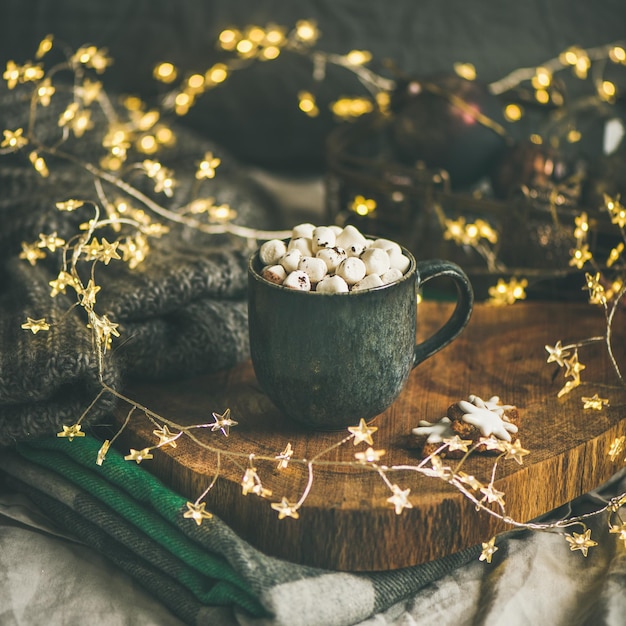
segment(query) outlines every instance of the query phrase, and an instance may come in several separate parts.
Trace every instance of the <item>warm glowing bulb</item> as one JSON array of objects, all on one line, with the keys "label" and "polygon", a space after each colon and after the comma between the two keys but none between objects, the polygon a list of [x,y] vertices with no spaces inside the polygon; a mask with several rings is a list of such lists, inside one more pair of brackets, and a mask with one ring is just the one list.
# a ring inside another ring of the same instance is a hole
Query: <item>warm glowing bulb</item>
[{"label": "warm glowing bulb", "polygon": [[315,22],[305,20],[301,20],[296,23],[296,33],[299,39],[308,42],[312,42],[316,40],[319,34]]},{"label": "warm glowing bulb", "polygon": [[261,54],[262,59],[272,60],[278,57],[280,53],[280,49],[275,46],[269,46],[264,48]]},{"label": "warm glowing bulb", "polygon": [[505,118],[509,121],[519,121],[523,114],[523,110],[519,105],[515,104],[508,104],[505,108],[504,112]]},{"label": "warm glowing bulb", "polygon": [[246,33],[248,39],[252,42],[258,44],[264,40],[266,35],[264,30],[257,26],[252,26]]},{"label": "warm glowing bulb", "polygon": [[236,45],[236,49],[240,54],[245,55],[249,54],[254,48],[254,44],[248,39],[241,39]]},{"label": "warm glowing bulb", "polygon": [[572,129],[568,132],[567,137],[567,141],[570,143],[575,143],[581,140],[582,135],[580,131],[576,129]]},{"label": "warm glowing bulb", "polygon": [[474,65],[470,63],[455,63],[453,67],[456,74],[462,78],[471,81],[475,80],[477,75],[476,70]]},{"label": "warm glowing bulb", "polygon": [[223,82],[227,77],[228,73],[227,68],[224,64],[220,64],[216,64],[207,71],[206,76],[207,80],[216,84]]},{"label": "warm glowing bulb", "polygon": [[240,33],[233,29],[226,29],[219,34],[219,40],[221,47],[225,50],[234,50],[240,38]]},{"label": "warm glowing bulb", "polygon": [[198,90],[202,88],[204,84],[205,80],[204,76],[199,74],[192,74],[187,80],[188,87],[193,90]]},{"label": "warm glowing bulb", "polygon": [[548,91],[544,89],[538,89],[535,93],[535,97],[538,102],[542,104],[546,104],[549,102],[550,98]]},{"label": "warm glowing bulb", "polygon": [[141,151],[147,154],[152,154],[156,152],[158,148],[158,145],[155,137],[151,135],[144,135],[139,142],[139,147]]},{"label": "warm glowing bulb", "polygon": [[626,62],[626,51],[623,47],[619,46],[615,46],[610,50],[609,55],[612,61],[622,63]]},{"label": "warm glowing bulb", "polygon": [[372,56],[370,52],[365,50],[352,50],[346,55],[346,59],[350,64],[355,65],[362,65],[369,62],[371,60]]},{"label": "warm glowing bulb", "polygon": [[165,83],[170,83],[176,80],[177,75],[177,71],[173,64],[168,62],[164,62],[156,66],[153,72],[154,77],[158,80]]}]

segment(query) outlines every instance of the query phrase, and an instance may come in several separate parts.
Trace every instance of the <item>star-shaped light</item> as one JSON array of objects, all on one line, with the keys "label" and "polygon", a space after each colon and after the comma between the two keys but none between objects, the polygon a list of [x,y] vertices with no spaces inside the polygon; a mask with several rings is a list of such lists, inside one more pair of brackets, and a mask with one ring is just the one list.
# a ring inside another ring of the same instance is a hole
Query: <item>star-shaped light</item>
[{"label": "star-shaped light", "polygon": [[376,210],[377,204],[375,200],[370,198],[366,198],[362,195],[356,195],[353,201],[350,209],[359,215],[364,216],[370,214]]},{"label": "star-shaped light", "polygon": [[487,542],[482,542],[482,551],[479,557],[479,561],[485,561],[490,564],[495,553],[499,548],[495,544],[495,537],[493,537]]},{"label": "star-shaped light", "polygon": [[20,78],[21,72],[20,67],[13,61],[11,60],[7,62],[6,69],[3,74],[3,77],[7,82],[8,89],[13,89],[18,83]]},{"label": "star-shaped light", "polygon": [[29,244],[25,242],[21,242],[22,250],[19,255],[19,258],[26,260],[33,266],[37,265],[36,264],[37,260],[45,258],[46,256],[45,252],[39,248],[38,244]]},{"label": "star-shaped light", "polygon": [[66,288],[70,285],[74,284],[74,277],[67,272],[61,270],[58,275],[56,279],[48,282],[51,287],[50,297],[54,297],[60,293],[65,293]]},{"label": "star-shaped light", "polygon": [[605,398],[600,398],[597,393],[590,397],[582,397],[581,400],[583,403],[583,409],[603,410],[602,408],[609,405],[609,400]]},{"label": "star-shaped light", "polygon": [[271,503],[271,508],[277,511],[279,520],[283,519],[286,517],[290,517],[294,519],[299,519],[298,506],[295,504],[291,503],[283,496],[280,503]]},{"label": "star-shaped light", "polygon": [[245,495],[253,491],[259,480],[256,469],[256,468],[252,466],[247,468],[241,481],[242,490],[242,494]]},{"label": "star-shaped light", "polygon": [[545,345],[545,348],[548,353],[547,363],[556,362],[559,366],[564,367],[564,358],[570,356],[570,353],[567,349],[563,348],[561,341],[559,339],[554,346]]},{"label": "star-shaped light", "polygon": [[486,487],[481,487],[480,492],[484,494],[483,500],[485,500],[489,503],[493,503],[495,502],[499,504],[504,508],[505,504],[503,497],[505,494],[495,488],[493,484],[490,484]]},{"label": "star-shaped light", "polygon": [[56,208],[60,211],[71,212],[83,206],[84,206],[85,202],[81,200],[69,199],[70,200],[58,202],[55,204]]},{"label": "star-shaped light", "polygon": [[606,263],[607,267],[612,267],[620,258],[624,250],[625,246],[622,241],[613,248],[611,250],[607,258]]},{"label": "star-shaped light", "polygon": [[79,295],[82,306],[87,307],[93,307],[96,301],[96,294],[101,290],[100,286],[95,285],[93,279],[90,279],[87,285],[84,289],[79,289],[78,293]]},{"label": "star-shaped light", "polygon": [[453,475],[452,471],[450,467],[444,465],[441,459],[438,455],[431,455],[430,459],[431,463],[431,467],[423,468],[424,474],[430,476],[438,478],[445,480],[449,480]]},{"label": "star-shaped light", "polygon": [[109,242],[103,237],[101,241],[101,245],[96,257],[96,258],[107,266],[112,259],[119,260],[121,259],[120,255],[117,252],[117,248],[119,245],[118,241],[113,242]]},{"label": "star-shaped light", "polygon": [[589,290],[589,302],[592,304],[600,304],[604,305],[606,302],[606,298],[604,286],[601,283],[601,276],[599,272],[594,275],[589,273],[585,273],[586,284],[583,290]]},{"label": "star-shaped light", "polygon": [[589,230],[588,216],[586,212],[582,212],[580,215],[575,217],[575,224],[574,237],[578,240],[582,240],[586,237]]},{"label": "star-shaped light", "polygon": [[580,372],[587,367],[578,361],[578,354],[577,349],[570,358],[563,360],[566,368],[565,376],[570,376],[576,379],[580,379]]},{"label": "star-shaped light", "polygon": [[382,456],[387,452],[381,449],[379,450],[374,450],[371,446],[364,452],[355,453],[355,457],[359,462],[364,464],[371,463],[375,463],[379,461]]},{"label": "star-shaped light", "polygon": [[208,511],[206,511],[206,503],[204,502],[198,503],[186,502],[187,510],[183,515],[183,518],[192,519],[199,527],[205,519],[210,519],[214,516]]},{"label": "star-shaped light", "polygon": [[102,246],[98,242],[97,238],[95,236],[87,245],[83,246],[82,251],[85,256],[88,260],[95,260],[100,252]]},{"label": "star-shaped light", "polygon": [[605,205],[610,214],[612,223],[617,225],[621,228],[626,227],[626,208],[620,203],[618,199],[614,199],[604,193]]},{"label": "star-shaped light", "polygon": [[167,425],[163,425],[160,429],[157,429],[152,432],[159,440],[156,447],[161,447],[168,446],[172,448],[176,448],[177,446],[176,440],[182,435],[182,431],[176,433],[172,433],[169,429]]},{"label": "star-shaped light", "polygon": [[215,412],[211,413],[215,421],[211,426],[212,433],[218,431],[216,430],[221,430],[225,437],[229,437],[230,427],[235,426],[239,423],[230,418],[230,408],[227,408],[225,412],[221,415]]},{"label": "star-shaped light", "polygon": [[559,398],[565,395],[581,384],[580,377],[575,378],[575,379],[567,381],[561,389],[557,394]]},{"label": "star-shaped light", "polygon": [[56,231],[48,235],[42,234],[38,235],[40,240],[37,245],[41,248],[46,248],[53,252],[58,248],[65,245],[65,241],[57,236],[57,232]]},{"label": "star-shaped light", "polygon": [[387,501],[394,506],[395,513],[399,515],[405,508],[413,508],[413,506],[408,499],[410,493],[410,489],[403,490],[397,485],[395,484],[391,487],[393,495],[388,498],[387,497]]},{"label": "star-shaped light", "polygon": [[617,539],[623,541],[626,547],[626,522],[618,525],[611,525],[609,531],[610,533],[618,535]]},{"label": "star-shaped light", "polygon": [[569,263],[570,266],[574,266],[578,269],[582,269],[587,261],[591,260],[593,257],[589,249],[588,244],[585,244],[570,251],[571,257]]},{"label": "star-shaped light", "polygon": [[24,146],[28,144],[28,139],[23,136],[23,128],[19,128],[14,131],[8,130],[3,131],[4,138],[0,144],[0,148],[9,148],[15,150],[19,149]]},{"label": "star-shaped light", "polygon": [[56,90],[54,86],[51,83],[50,79],[46,77],[39,85],[36,90],[37,97],[42,106],[46,107],[50,105],[51,98],[54,94]]},{"label": "star-shaped light", "polygon": [[614,439],[609,448],[608,455],[613,463],[617,458],[624,450],[626,447],[626,436],[621,436]]},{"label": "star-shaped light", "polygon": [[130,448],[129,454],[124,457],[124,459],[130,461],[135,461],[138,465],[144,460],[149,460],[154,458],[150,451],[152,449],[148,447],[140,450],[133,449],[135,448]]},{"label": "star-shaped light", "polygon": [[277,465],[277,469],[281,470],[282,469],[286,469],[293,454],[293,450],[291,444],[287,442],[286,448],[279,454],[274,458],[279,461]]},{"label": "star-shaped light", "polygon": [[66,438],[70,441],[77,437],[85,437],[85,433],[81,429],[81,425],[77,423],[70,426],[63,425],[62,428],[63,430],[57,433],[57,437]]},{"label": "star-shaped light", "polygon": [[565,538],[570,544],[570,550],[575,551],[580,550],[585,557],[587,556],[589,548],[597,545],[597,543],[591,539],[591,529],[587,529],[584,533],[579,533],[573,532],[572,536],[566,533]]},{"label": "star-shaped light", "polygon": [[27,316],[27,321],[21,325],[21,329],[30,330],[34,335],[41,331],[46,331],[50,329],[49,323],[44,318],[38,319],[34,319]]},{"label": "star-shaped light", "polygon": [[481,437],[479,440],[479,444],[484,445],[486,450],[493,450],[505,452],[505,447],[504,445],[506,442],[499,440],[493,436],[488,437]]},{"label": "star-shaped light", "polygon": [[459,451],[468,452],[469,446],[473,443],[472,440],[465,440],[461,439],[458,435],[453,436],[455,437],[445,439],[442,441],[448,445],[448,451]]},{"label": "star-shaped light", "polygon": [[110,440],[105,440],[99,450],[97,454],[96,464],[101,466],[106,458],[106,455],[109,449],[111,444]]},{"label": "star-shaped light", "polygon": [[522,448],[520,440],[518,439],[512,445],[504,441],[504,446],[506,451],[505,460],[514,459],[518,464],[523,465],[523,457],[529,454],[529,450]]},{"label": "star-shaped light", "polygon": [[195,174],[196,179],[200,180],[205,179],[211,179],[215,177],[216,169],[221,163],[221,159],[214,156],[212,152],[208,152],[204,154],[204,159],[198,164],[198,168]]},{"label": "star-shaped light", "polygon": [[85,79],[81,85],[75,88],[76,93],[82,100],[85,106],[88,106],[98,99],[102,89],[102,83],[98,81],[90,81],[89,79]]},{"label": "star-shaped light", "polygon": [[118,330],[119,324],[113,322],[105,315],[99,316],[92,312],[90,314],[90,322],[87,326],[95,329],[98,343],[103,347],[105,352],[111,346],[112,338],[121,336]]},{"label": "star-shaped light", "polygon": [[527,279],[522,279],[518,281],[515,277],[508,282],[503,279],[499,279],[496,285],[489,288],[488,291],[490,298],[489,302],[494,305],[511,305],[517,300],[522,300],[526,298],[526,292],[525,290],[528,285]]},{"label": "star-shaped light", "polygon": [[365,442],[370,445],[373,445],[373,440],[371,435],[378,430],[378,427],[368,426],[365,420],[361,418],[358,426],[354,427],[355,426],[348,427],[348,431],[354,436],[353,442],[355,446],[362,442]]},{"label": "star-shaped light", "polygon": [[459,471],[457,477],[459,481],[467,485],[471,488],[477,491],[481,489],[484,485],[472,475],[469,475],[462,471]]}]

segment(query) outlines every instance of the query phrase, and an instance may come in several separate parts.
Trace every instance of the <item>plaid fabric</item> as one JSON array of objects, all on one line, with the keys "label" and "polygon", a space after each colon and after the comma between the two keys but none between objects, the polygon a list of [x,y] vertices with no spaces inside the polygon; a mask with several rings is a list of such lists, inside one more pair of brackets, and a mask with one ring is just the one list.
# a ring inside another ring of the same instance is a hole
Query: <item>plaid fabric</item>
[{"label": "plaid fabric", "polygon": [[218,517],[205,520],[200,526],[182,515],[187,509],[185,499],[168,488],[137,464],[126,461],[115,450],[110,450],[102,467],[94,463],[101,442],[89,436],[72,442],[58,438],[32,439],[0,456],[0,467],[8,476],[9,483],[25,492],[59,525],[107,556],[147,588],[185,622],[200,625],[205,607],[224,605],[235,607],[242,622],[290,626],[337,626],[355,624],[409,597],[424,586],[478,556],[480,549],[476,547],[440,560],[410,568],[382,573],[362,573],[334,572],[299,565],[264,555],[241,539]]}]

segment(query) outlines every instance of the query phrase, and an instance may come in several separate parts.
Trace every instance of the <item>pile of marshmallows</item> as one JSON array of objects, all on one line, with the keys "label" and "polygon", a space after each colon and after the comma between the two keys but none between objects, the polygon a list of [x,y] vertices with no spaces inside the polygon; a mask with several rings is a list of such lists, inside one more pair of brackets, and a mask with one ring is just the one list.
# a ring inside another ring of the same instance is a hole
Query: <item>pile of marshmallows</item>
[{"label": "pile of marshmallows", "polygon": [[276,239],[267,241],[260,248],[259,255],[263,268],[261,274],[268,281],[295,290],[323,293],[347,293],[379,287],[396,281],[409,269],[410,261],[397,243],[385,239],[367,240],[358,229],[351,225],[342,228],[338,226],[316,226],[306,223],[294,226],[289,243]]}]

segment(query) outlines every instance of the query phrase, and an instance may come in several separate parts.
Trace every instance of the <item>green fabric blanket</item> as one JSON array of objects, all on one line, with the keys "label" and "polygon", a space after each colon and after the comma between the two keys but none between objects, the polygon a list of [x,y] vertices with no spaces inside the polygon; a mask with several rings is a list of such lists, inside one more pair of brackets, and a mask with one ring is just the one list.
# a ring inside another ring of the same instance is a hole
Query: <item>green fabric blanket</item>
[{"label": "green fabric blanket", "polygon": [[438,561],[411,568],[383,573],[357,574],[327,571],[294,564],[264,555],[237,536],[226,524],[215,516],[199,525],[184,516],[187,502],[138,465],[127,461],[116,451],[110,450],[102,467],[94,463],[101,443],[90,436],[72,441],[59,438],[32,439],[0,455],[0,469],[4,471],[11,486],[25,493],[60,527],[101,552],[136,579],[187,624],[211,624],[211,606],[232,606],[253,623],[298,626],[354,624],[412,595],[422,587],[478,556],[480,549],[476,547]]}]

